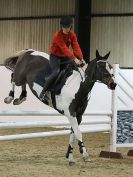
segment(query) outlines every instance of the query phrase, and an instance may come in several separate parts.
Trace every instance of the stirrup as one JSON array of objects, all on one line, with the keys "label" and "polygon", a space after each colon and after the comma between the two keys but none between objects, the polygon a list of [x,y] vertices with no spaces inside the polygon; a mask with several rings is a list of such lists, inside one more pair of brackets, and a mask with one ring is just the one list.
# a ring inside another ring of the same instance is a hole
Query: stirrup
[{"label": "stirrup", "polygon": [[47,95],[47,91],[46,91],[43,93],[42,91],[39,97],[41,101],[47,101],[47,97],[48,99]]}]

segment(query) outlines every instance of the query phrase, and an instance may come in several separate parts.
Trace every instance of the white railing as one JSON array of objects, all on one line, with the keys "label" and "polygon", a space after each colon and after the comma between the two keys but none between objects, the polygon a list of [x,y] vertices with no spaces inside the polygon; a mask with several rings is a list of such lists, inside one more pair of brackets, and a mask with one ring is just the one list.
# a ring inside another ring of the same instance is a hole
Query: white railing
[{"label": "white railing", "polygon": [[[10,135],[6,135],[0,136],[0,141],[7,141],[18,140],[23,139],[38,138],[44,137],[57,136],[65,135],[70,134],[70,130],[61,130],[59,131],[42,132],[34,133],[22,134]],[[82,129],[81,127],[81,132],[84,133],[92,132],[90,133],[97,132],[103,132],[110,131],[111,129],[110,124],[103,124],[102,127],[98,126],[98,127],[93,126],[88,129],[88,128],[89,127],[85,128]]]},{"label": "white railing", "polygon": [[[0,116],[63,116],[63,115],[58,113],[57,111],[52,110],[48,110],[32,111],[18,111],[14,110],[16,111],[6,110],[2,110],[4,111],[0,111]],[[92,111],[88,111],[90,112],[87,112],[83,115],[86,116],[100,116],[98,115],[103,116],[110,116],[112,114],[111,111],[94,111],[96,112]]]},{"label": "white railing", "polygon": [[[86,120],[84,119],[80,126],[80,128],[83,133],[90,132],[100,132],[111,131],[111,117],[110,119],[111,112],[102,111],[100,112],[93,112],[85,113],[84,117],[85,116],[93,116]],[[24,122],[6,122],[0,123],[0,129],[5,129],[10,128],[8,129],[15,128],[24,128],[43,127],[65,127],[70,128],[70,125],[67,119],[63,120],[60,119],[59,121],[44,121]],[[70,130],[61,130],[59,131],[44,132],[32,133],[24,134],[12,135],[8,135],[0,136],[0,141],[12,140],[23,139],[36,138],[41,137],[52,136],[56,136],[68,134],[70,133]],[[55,111],[51,111],[46,110],[42,111],[2,111],[0,112],[0,116],[25,116],[23,115],[30,116],[44,116],[44,120],[47,116],[55,117],[56,116],[62,116],[62,115]],[[94,117],[99,115],[102,117],[96,118]],[[100,127],[99,125],[100,123]]]}]

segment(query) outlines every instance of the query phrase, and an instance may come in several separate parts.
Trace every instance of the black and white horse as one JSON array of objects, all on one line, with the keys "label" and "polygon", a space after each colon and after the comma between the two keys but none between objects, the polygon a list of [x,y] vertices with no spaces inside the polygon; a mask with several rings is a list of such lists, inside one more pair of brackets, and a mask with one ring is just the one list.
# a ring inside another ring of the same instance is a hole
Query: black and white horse
[{"label": "black and white horse", "polygon": [[[87,106],[88,100],[88,96],[92,89],[94,85],[97,81],[107,85],[109,89],[115,89],[116,85],[114,81],[113,74],[113,70],[111,66],[107,61],[108,57],[109,57],[109,53],[104,56],[105,57],[100,56],[98,51],[96,51],[96,58],[82,68],[75,69],[71,70],[70,74],[67,76],[65,81],[59,91],[57,92],[54,87],[50,90],[49,90],[47,95],[49,99],[44,103],[54,108],[67,117],[69,121],[71,126],[71,130],[69,144],[66,156],[68,159],[70,164],[74,164],[73,151],[73,144],[76,138],[78,142],[80,152],[85,160],[87,160],[89,156],[85,146],[82,138],[82,134],[79,128],[79,124],[80,124],[82,120],[82,116]],[[4,65],[13,72],[11,81],[12,83],[12,89],[9,95],[5,100],[6,103],[10,103],[14,98],[14,89],[15,85],[24,87],[23,88],[19,101],[26,98],[26,84],[28,84],[30,88],[34,95],[35,95],[38,99],[43,87],[42,83],[46,80],[43,80],[47,74],[47,68],[49,67],[48,56],[46,53],[35,51],[31,49],[26,49],[5,60]],[[44,75],[39,75],[43,71]]]}]

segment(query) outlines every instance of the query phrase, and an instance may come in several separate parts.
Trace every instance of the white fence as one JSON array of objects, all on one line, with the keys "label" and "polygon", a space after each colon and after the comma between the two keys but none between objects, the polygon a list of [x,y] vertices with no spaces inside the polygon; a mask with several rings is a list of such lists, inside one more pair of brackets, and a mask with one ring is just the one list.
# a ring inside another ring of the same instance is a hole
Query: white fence
[{"label": "white fence", "polygon": [[[125,141],[120,143],[117,142],[119,138],[118,131],[119,124],[123,123],[121,122],[123,121],[118,120],[118,111],[122,110],[123,111],[127,112],[129,111],[133,112],[133,83],[131,79],[128,79],[120,69],[118,64],[117,64],[115,65],[114,66],[114,73],[117,84],[115,91],[113,91],[113,102],[112,111],[113,115],[112,124],[112,141],[111,139],[112,144],[111,151],[116,152],[116,148],[119,147],[133,147],[133,136],[131,137],[130,138],[130,144],[128,139],[129,139],[128,135],[126,135],[128,137],[124,137]],[[124,128],[123,126],[121,130],[121,134],[124,133]],[[125,123],[129,123],[128,122],[129,117],[123,119],[126,119],[127,122]],[[133,119],[132,122],[130,121],[131,126],[133,123]],[[132,131],[133,134],[133,128],[128,131]],[[117,103],[120,102],[119,104]],[[127,134],[127,132],[125,133]],[[120,118],[121,120],[121,117]]]},{"label": "white fence", "polygon": [[[12,122],[0,123],[0,129],[10,128],[24,128],[43,127],[66,127],[70,128],[70,125],[67,119],[61,120],[64,117],[60,114],[54,111],[41,111],[39,112],[35,111],[15,112],[11,111],[6,113],[1,111],[0,114],[2,116],[19,116],[28,115],[37,116],[35,115],[42,116],[54,116],[52,117],[58,116],[62,118],[58,121],[47,121],[21,122]],[[82,122],[80,127],[82,132],[84,133],[89,132],[101,132],[110,131],[111,129],[111,117],[110,119],[111,112],[99,112],[95,113],[93,112],[89,112],[91,113],[86,113],[85,116],[92,116],[91,118],[83,121]],[[40,137],[53,136],[57,136],[67,134],[71,133],[70,132],[70,130],[61,130],[59,131],[46,132],[32,133],[28,134],[10,135],[0,136],[0,141],[12,140],[21,139],[36,138]],[[100,114],[101,118],[96,118],[93,116],[99,116]],[[105,116],[107,117],[102,117]],[[100,123],[100,127],[99,125]]]}]

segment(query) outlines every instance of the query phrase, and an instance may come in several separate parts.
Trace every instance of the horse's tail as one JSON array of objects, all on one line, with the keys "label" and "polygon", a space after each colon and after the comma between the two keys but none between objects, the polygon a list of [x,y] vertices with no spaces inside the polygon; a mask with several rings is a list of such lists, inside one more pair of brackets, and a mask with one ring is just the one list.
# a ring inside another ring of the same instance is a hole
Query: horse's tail
[{"label": "horse's tail", "polygon": [[6,59],[5,60],[3,64],[3,66],[4,66],[8,69],[12,71],[14,71],[18,58],[18,56],[16,56],[12,57],[14,56],[10,57]]},{"label": "horse's tail", "polygon": [[19,58],[24,55],[24,54],[30,50],[30,51],[34,51],[31,49],[24,49],[26,50],[22,50],[16,53],[10,57],[6,59],[5,59],[3,64],[0,65],[3,66],[4,66],[8,69],[12,71],[14,71],[15,68]]}]

